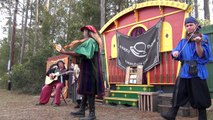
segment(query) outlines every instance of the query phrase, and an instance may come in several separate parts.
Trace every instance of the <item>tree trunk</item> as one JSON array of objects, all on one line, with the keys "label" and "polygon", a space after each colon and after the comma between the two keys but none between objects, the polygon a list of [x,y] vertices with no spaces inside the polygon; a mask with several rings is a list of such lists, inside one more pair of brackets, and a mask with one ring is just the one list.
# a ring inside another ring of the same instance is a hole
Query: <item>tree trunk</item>
[{"label": "tree trunk", "polygon": [[45,7],[47,12],[48,10],[49,12],[49,0],[46,0]]},{"label": "tree trunk", "polygon": [[36,51],[37,44],[39,40],[38,39],[38,34],[39,24],[39,20],[38,15],[39,17],[39,11],[38,13],[39,9],[39,0],[36,0],[36,12],[35,19],[36,17],[35,26],[35,38],[33,42],[33,57],[35,55]]},{"label": "tree trunk", "polygon": [[105,0],[101,0],[100,8],[101,14],[101,22],[100,20],[101,24],[100,27],[104,27],[103,26],[105,23]]},{"label": "tree trunk", "polygon": [[210,20],[210,16],[209,5],[209,0],[204,0],[204,18],[208,20]]},{"label": "tree trunk", "polygon": [[199,18],[198,13],[198,1],[196,0],[194,0],[194,9],[195,7],[194,11],[195,13],[195,17],[196,19]]},{"label": "tree trunk", "polygon": [[[24,58],[25,46],[26,37],[27,27],[28,13],[28,11],[30,2],[31,1],[27,0],[26,10],[25,11],[26,11],[24,23],[22,30],[23,28],[22,33],[23,31],[22,36],[22,43],[21,46],[22,44],[21,48],[20,59],[20,64],[22,64],[23,56]],[[24,11],[22,12],[24,13]]]},{"label": "tree trunk", "polygon": [[32,53],[33,49],[32,47],[33,45],[32,44],[34,39],[35,38],[31,36],[33,36],[32,33],[33,28],[32,27],[33,16],[34,10],[33,3],[34,5],[33,0],[29,0],[29,8],[30,6],[29,11],[30,15],[29,16],[29,24],[28,31],[28,35],[26,40],[30,41],[29,42],[29,45],[25,46],[26,48],[27,50],[28,48],[29,53],[33,54]]},{"label": "tree trunk", "polygon": [[10,48],[10,71],[14,63],[14,45],[16,38],[16,19],[18,7],[19,2],[20,1],[16,0],[15,10],[14,11],[13,26],[12,38]]},{"label": "tree trunk", "polygon": [[[23,38],[24,34],[23,36],[24,32],[24,15],[25,9],[24,11],[25,7],[23,4],[22,9],[22,19],[21,26],[22,24],[21,31],[21,41],[22,39],[21,43],[20,47],[21,45],[20,50],[20,54],[19,61],[20,65],[22,63],[23,53],[23,47],[22,49],[24,41],[24,36]],[[23,2],[24,4],[24,1]]]},{"label": "tree trunk", "polygon": [[33,0],[30,0],[30,14],[31,12],[30,16],[29,27],[30,29],[32,25],[32,19],[33,7]]},{"label": "tree trunk", "polygon": [[7,70],[10,71],[11,69],[11,56],[12,58],[11,53],[12,47],[12,43],[11,34],[12,36],[11,30],[13,29],[11,29],[12,15],[11,9],[12,3],[11,5],[11,0],[7,1],[9,2],[9,10],[8,8],[9,12],[9,21],[8,34],[8,41],[10,48],[9,62],[8,63]]}]

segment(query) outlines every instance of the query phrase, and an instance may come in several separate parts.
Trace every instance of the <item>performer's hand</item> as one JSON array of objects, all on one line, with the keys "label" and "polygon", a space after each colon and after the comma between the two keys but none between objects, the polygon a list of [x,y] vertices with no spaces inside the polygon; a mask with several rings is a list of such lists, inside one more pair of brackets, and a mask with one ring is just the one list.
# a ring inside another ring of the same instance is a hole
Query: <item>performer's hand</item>
[{"label": "performer's hand", "polygon": [[54,75],[53,74],[49,74],[49,76],[52,80],[54,77]]},{"label": "performer's hand", "polygon": [[65,52],[65,49],[63,48],[61,48],[60,52]]},{"label": "performer's hand", "polygon": [[193,39],[196,43],[200,43],[202,39],[200,36],[198,36]]},{"label": "performer's hand", "polygon": [[63,89],[68,90],[68,86],[64,86],[66,87]]},{"label": "performer's hand", "polygon": [[179,51],[175,51],[172,53],[173,57],[177,58],[179,55]]},{"label": "performer's hand", "polygon": [[63,47],[65,49],[69,47],[70,46],[66,45]]},{"label": "performer's hand", "polygon": [[62,47],[60,44],[55,44],[55,48],[59,53],[61,51]]}]

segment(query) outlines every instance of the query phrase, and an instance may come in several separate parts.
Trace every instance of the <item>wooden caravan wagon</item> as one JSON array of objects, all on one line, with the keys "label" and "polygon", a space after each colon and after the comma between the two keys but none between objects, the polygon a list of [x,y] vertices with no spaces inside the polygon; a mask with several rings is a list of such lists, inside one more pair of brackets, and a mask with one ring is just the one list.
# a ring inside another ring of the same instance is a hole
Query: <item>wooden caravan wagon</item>
[{"label": "wooden caravan wagon", "polygon": [[[192,8],[192,6],[188,4],[175,1],[155,0],[157,1],[149,1],[136,4],[122,11],[116,15],[105,24],[99,32],[103,35],[105,47],[105,54],[106,68],[107,78],[108,84],[116,87],[111,87],[110,95],[109,97],[105,97],[105,101],[108,103],[125,104],[133,106],[138,106],[138,99],[139,93],[144,92],[154,92],[154,85],[174,85],[178,70],[179,63],[172,60],[171,55],[171,51],[177,44],[180,39],[185,36],[184,24],[184,20],[188,15]],[[135,32],[138,36],[151,28],[159,22],[162,18],[162,24],[160,36],[160,63],[142,75],[141,76],[141,82],[137,82],[130,84],[128,80],[126,80],[126,76],[131,73],[117,66],[118,51],[116,33],[120,33],[127,36],[135,36]]]}]

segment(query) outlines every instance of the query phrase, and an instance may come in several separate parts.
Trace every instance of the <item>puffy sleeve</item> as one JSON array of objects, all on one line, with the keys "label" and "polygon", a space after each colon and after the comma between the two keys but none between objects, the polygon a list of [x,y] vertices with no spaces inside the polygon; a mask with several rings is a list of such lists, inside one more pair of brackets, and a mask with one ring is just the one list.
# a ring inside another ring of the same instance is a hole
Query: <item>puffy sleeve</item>
[{"label": "puffy sleeve", "polygon": [[203,35],[203,39],[207,46],[206,45],[206,50],[204,51],[206,56],[207,58],[208,56],[208,60],[212,62],[213,60],[212,47],[211,42],[208,36],[207,35]]},{"label": "puffy sleeve", "polygon": [[202,44],[203,52],[203,57],[200,59],[200,63],[207,63],[211,61],[213,61],[213,57],[212,52],[211,42],[208,37],[207,35],[203,35],[203,40],[201,44]]},{"label": "puffy sleeve", "polygon": [[78,54],[86,56],[87,59],[91,59],[93,57],[94,53],[98,51],[98,45],[96,41],[92,38],[90,38],[84,42],[75,49],[74,52]]},{"label": "puffy sleeve", "polygon": [[180,52],[181,51],[184,44],[184,39],[182,39],[178,44],[176,47],[176,48],[173,49],[171,55],[173,59],[178,60],[182,60],[182,54],[180,54],[177,58],[173,57],[172,53],[175,51],[179,51]]}]

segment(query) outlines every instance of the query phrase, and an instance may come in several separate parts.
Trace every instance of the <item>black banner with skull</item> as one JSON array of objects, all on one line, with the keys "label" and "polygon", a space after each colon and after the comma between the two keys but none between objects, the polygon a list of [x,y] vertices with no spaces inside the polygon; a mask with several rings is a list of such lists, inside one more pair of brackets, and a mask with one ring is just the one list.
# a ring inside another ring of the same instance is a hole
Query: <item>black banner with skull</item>
[{"label": "black banner with skull", "polygon": [[160,20],[157,24],[139,36],[135,37],[127,36],[122,34],[118,32],[116,33],[117,37],[118,45],[118,52],[117,65],[123,69],[126,69],[126,67],[131,66],[143,65],[144,72],[146,72],[158,64],[159,64],[160,60],[159,54],[160,50],[160,37],[162,20]]}]

